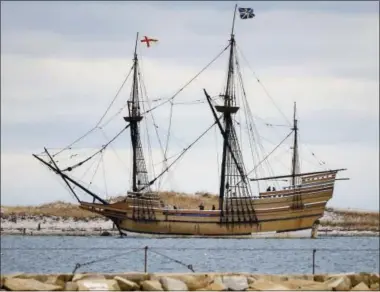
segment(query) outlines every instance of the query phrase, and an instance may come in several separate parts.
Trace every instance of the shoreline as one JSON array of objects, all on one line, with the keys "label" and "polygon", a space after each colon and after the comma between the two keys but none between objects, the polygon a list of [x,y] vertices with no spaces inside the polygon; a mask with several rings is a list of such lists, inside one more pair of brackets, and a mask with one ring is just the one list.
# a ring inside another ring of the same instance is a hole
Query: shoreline
[{"label": "shoreline", "polygon": [[[69,232],[32,232],[24,234],[18,231],[1,231],[0,236],[24,236],[28,237],[41,236],[56,236],[79,237],[119,237],[118,231],[107,231],[111,235],[102,235],[101,233],[88,231],[84,232],[79,231]],[[269,239],[306,239],[306,237],[290,236],[265,236],[255,237],[254,235],[250,236],[240,237],[236,236],[236,237],[231,236],[225,237],[218,236],[210,237],[206,236],[182,235],[167,235],[137,234],[127,234],[126,238],[195,238],[224,239]],[[379,233],[367,232],[354,233],[348,232],[332,232],[330,233],[318,234],[317,238],[342,237],[379,237],[380,235]]]},{"label": "shoreline", "polygon": [[[105,218],[81,219],[64,218],[49,216],[36,216],[18,217],[11,217],[1,218],[1,229],[0,236],[15,236],[105,236],[120,237],[117,228],[113,228],[113,222]],[[256,233],[246,236],[230,236],[226,237],[220,236],[213,237],[189,235],[175,235],[145,234],[126,232],[128,238],[243,238],[247,239],[270,238],[311,238],[311,229],[304,232],[300,231],[285,233]],[[339,226],[330,227],[328,226],[318,226],[317,237],[379,237],[380,233],[376,231],[345,229]]]}]

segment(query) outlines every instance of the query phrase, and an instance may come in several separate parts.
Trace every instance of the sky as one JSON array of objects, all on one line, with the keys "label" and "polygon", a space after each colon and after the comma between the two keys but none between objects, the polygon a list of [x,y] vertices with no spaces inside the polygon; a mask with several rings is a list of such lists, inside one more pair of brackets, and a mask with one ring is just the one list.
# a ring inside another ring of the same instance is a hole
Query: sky
[{"label": "sky", "polygon": [[[170,98],[228,45],[235,2],[174,2],[113,2],[109,1],[21,2],[1,1],[1,205],[34,205],[58,200],[73,201],[61,180],[32,157],[31,153],[41,153],[46,146],[53,153],[69,144],[94,126],[107,108],[131,68],[136,35],[153,37],[160,41],[148,49],[139,42],[138,51],[147,100]],[[338,181],[328,207],[379,210],[379,5],[377,1],[241,2],[238,7],[253,7],[256,17],[248,20],[236,19],[235,33],[247,97],[265,150],[261,154],[269,153],[291,130],[286,121],[292,121],[293,103],[297,102],[301,147],[301,169],[305,171],[346,168],[340,175],[351,180]],[[214,97],[221,93],[225,80],[228,54],[226,52],[174,99],[168,157],[178,153],[214,122],[209,107],[204,101],[203,87]],[[217,193],[221,145],[220,134],[213,128],[164,178],[161,189],[192,193],[197,192]],[[128,130],[103,155],[103,175],[97,173],[92,188],[103,197],[125,193],[130,187],[130,140]],[[59,163],[73,163],[69,156],[74,153],[83,158],[94,152],[125,125],[122,118],[124,111],[106,127],[99,129],[78,144],[78,150],[57,156]],[[277,174],[289,172],[290,162],[289,151],[291,139],[271,159],[272,170]],[[171,106],[169,102],[153,112],[162,142],[166,141]],[[130,96],[130,77],[109,113],[109,117],[117,113]],[[158,139],[151,141],[155,175],[160,171],[162,157]],[[241,134],[243,153],[247,171],[253,167],[248,140]],[[148,145],[148,138],[143,134],[143,145]],[[153,167],[147,164],[152,178]],[[252,186],[253,193],[257,194],[256,186]],[[267,122],[279,127],[265,126]],[[202,103],[188,104],[201,99]],[[147,131],[154,136],[152,127]]]}]

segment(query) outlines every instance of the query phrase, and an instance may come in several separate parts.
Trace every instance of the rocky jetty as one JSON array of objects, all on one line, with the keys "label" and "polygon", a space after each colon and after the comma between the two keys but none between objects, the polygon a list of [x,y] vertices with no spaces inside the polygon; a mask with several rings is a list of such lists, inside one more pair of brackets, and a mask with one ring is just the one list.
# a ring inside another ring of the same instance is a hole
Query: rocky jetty
[{"label": "rocky jetty", "polygon": [[90,273],[78,274],[10,274],[1,276],[1,290],[18,291],[22,290],[27,291],[88,291],[92,290],[115,291],[269,291],[279,290],[284,291],[379,291],[379,274],[361,273],[339,274],[297,275],[279,275],[236,273],[191,273],[176,274],[154,273],[150,274],[133,272],[114,274],[94,274]]}]

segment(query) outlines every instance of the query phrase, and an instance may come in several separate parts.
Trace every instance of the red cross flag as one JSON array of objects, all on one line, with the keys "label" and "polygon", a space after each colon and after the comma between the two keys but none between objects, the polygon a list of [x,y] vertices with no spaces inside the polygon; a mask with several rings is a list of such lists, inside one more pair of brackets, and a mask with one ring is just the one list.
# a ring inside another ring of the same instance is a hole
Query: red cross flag
[{"label": "red cross flag", "polygon": [[150,38],[146,36],[144,36],[144,37],[141,41],[142,43],[146,43],[147,47],[149,48],[151,44],[151,42],[154,43],[152,42],[156,42],[159,40],[151,38]]}]

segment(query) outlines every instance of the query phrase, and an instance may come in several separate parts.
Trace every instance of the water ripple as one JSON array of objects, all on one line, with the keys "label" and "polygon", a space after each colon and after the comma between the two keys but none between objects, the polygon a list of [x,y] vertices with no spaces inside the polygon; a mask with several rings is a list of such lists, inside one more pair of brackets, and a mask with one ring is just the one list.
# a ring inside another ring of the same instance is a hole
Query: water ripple
[{"label": "water ripple", "polygon": [[[55,273],[72,272],[76,264],[94,261],[108,257],[112,258],[81,267],[78,271],[101,272],[144,271],[144,252],[143,247],[156,248],[160,253],[183,263],[182,265],[160,255],[148,251],[148,272],[189,272],[187,265],[191,264],[197,272],[231,271],[238,272],[267,273],[279,274],[286,273],[312,273],[312,250],[317,248],[315,273],[375,272],[379,272],[379,238],[373,237],[341,237],[310,239],[231,239],[193,238],[145,238],[87,237],[40,236],[1,236],[1,270],[3,274],[16,272],[37,273]],[[136,247],[142,248],[127,254],[123,254]],[[363,249],[373,249],[367,252]]]}]

